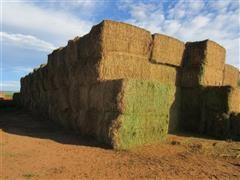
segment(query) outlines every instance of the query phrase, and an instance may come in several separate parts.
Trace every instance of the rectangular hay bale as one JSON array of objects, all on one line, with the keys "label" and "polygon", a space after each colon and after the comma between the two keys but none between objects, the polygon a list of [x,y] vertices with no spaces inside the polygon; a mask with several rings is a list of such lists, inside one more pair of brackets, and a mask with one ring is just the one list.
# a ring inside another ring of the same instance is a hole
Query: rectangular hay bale
[{"label": "rectangular hay bale", "polygon": [[228,101],[229,111],[232,112],[240,112],[240,88],[231,88],[230,95],[229,93]]},{"label": "rectangular hay bale", "polygon": [[218,86],[222,85],[225,59],[225,49],[213,41],[207,40],[204,41],[196,42],[190,42],[186,43],[186,45],[183,62],[183,67],[182,86],[185,87],[195,87],[200,85],[205,86]]},{"label": "rectangular hay bale", "polygon": [[153,37],[153,42],[152,53],[150,61],[154,63],[168,64],[171,65],[177,66],[181,66],[185,47],[184,43],[172,37],[161,34],[154,34]]},{"label": "rectangular hay bale", "polygon": [[239,74],[239,70],[233,66],[231,65],[226,64],[224,68],[223,82],[223,86],[227,86],[236,87],[238,86]]},{"label": "rectangular hay bale", "polygon": [[155,81],[133,80],[123,80],[122,90],[123,94],[121,99],[122,113],[116,120],[111,128],[113,143],[113,147],[117,149],[127,149],[133,146],[160,141],[165,137],[168,131],[169,120],[171,115],[170,113],[170,109],[174,101],[174,96],[176,91],[176,87]]}]

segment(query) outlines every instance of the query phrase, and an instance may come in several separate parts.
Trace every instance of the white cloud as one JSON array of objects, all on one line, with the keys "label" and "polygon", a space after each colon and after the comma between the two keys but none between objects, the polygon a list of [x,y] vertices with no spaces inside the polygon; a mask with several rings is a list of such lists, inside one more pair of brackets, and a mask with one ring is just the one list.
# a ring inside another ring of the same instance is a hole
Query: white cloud
[{"label": "white cloud", "polygon": [[81,10],[82,11],[89,11],[94,10],[97,6],[98,5],[103,2],[99,1],[91,0],[73,0],[69,1],[65,0],[58,1],[60,0],[47,0],[49,1],[45,1],[49,7],[49,5],[52,6],[50,5],[57,7],[55,6],[59,7],[72,9],[77,8]]},{"label": "white cloud", "polygon": [[29,73],[33,71],[33,68],[24,66],[16,66],[12,68],[12,72],[17,73],[26,73],[24,74]]},{"label": "white cloud", "polygon": [[3,81],[1,82],[0,83],[0,91],[19,91],[20,89],[20,82],[18,81]]},{"label": "white cloud", "polygon": [[88,32],[93,23],[89,21],[78,18],[70,13],[65,12],[61,10],[61,8],[57,9],[43,8],[38,7],[32,3],[22,2],[8,2],[4,1],[3,4],[2,19],[2,23],[4,28],[9,27],[13,27],[16,29],[24,31],[30,31],[35,33],[33,34],[44,34],[47,38],[51,38],[51,36],[58,37],[65,41],[78,35],[82,35]]},{"label": "white cloud", "polygon": [[7,44],[18,46],[22,48],[31,49],[39,51],[50,52],[55,49],[55,46],[52,44],[48,42],[41,40],[36,37],[30,35],[16,34],[12,34],[5,32],[0,32],[0,36],[2,41]]},{"label": "white cloud", "polygon": [[[223,0],[216,1],[192,0],[192,1],[180,0],[176,3],[172,3],[169,7],[164,2],[160,3],[148,2],[149,3],[137,2],[129,2],[123,1],[121,4],[121,10],[127,10],[131,16],[127,21],[128,22],[144,28],[151,31],[153,33],[164,33],[178,38],[183,41],[197,41],[207,39],[213,40],[225,47],[227,51],[227,57],[226,59],[227,63],[234,65],[240,68],[239,43],[240,33],[239,29],[240,25],[239,12],[239,3],[233,0],[231,1],[221,1]],[[164,4],[165,8],[163,9]]]}]

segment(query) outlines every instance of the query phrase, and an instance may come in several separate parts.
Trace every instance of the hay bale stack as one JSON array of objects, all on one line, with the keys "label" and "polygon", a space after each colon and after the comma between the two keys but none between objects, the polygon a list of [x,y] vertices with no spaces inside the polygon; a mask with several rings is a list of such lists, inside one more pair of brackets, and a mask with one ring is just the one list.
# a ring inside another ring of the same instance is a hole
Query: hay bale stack
[{"label": "hay bale stack", "polygon": [[[67,128],[72,128],[85,135],[89,135],[116,148],[127,148],[131,146],[158,140],[165,136],[168,130],[171,131],[177,127],[177,123],[180,98],[178,85],[179,87],[180,60],[182,56],[182,44],[176,40],[158,35],[154,35],[154,47],[152,36],[148,31],[128,24],[109,21],[105,21],[93,27],[88,35],[68,41],[67,46],[54,50],[48,57],[48,64],[37,69],[31,74],[22,79],[21,98],[24,100],[23,105],[33,112],[44,114],[50,119],[55,121]],[[166,54],[172,54],[171,50],[171,46],[176,46],[178,49],[175,55],[165,60]],[[152,63],[156,60],[162,63]],[[167,46],[163,47],[162,41]],[[159,52],[165,52],[164,56]],[[170,119],[172,123],[169,124]]]},{"label": "hay bale stack", "polygon": [[[184,45],[181,41],[159,34],[151,35],[148,31],[128,24],[109,21],[104,21],[93,27],[87,35],[70,40],[66,46],[55,50],[48,56],[48,64],[43,66],[21,79],[21,93],[14,96],[17,102],[20,95],[20,103],[33,112],[43,114],[48,118],[59,123],[66,128],[71,128],[85,135],[93,136],[100,141],[108,144],[117,149],[126,149],[133,146],[158,141],[165,137],[166,133],[175,131],[178,127],[178,122],[180,106],[183,113],[183,128],[192,130],[208,132],[213,126],[206,124],[204,117],[209,114],[212,118],[211,122],[215,122],[216,114],[226,113],[228,116],[231,111],[238,111],[237,103],[233,100],[239,97],[238,90],[230,91],[226,99],[222,98],[221,93],[225,94],[225,90],[206,90],[206,86],[216,86],[226,82],[223,78],[225,55],[225,49],[213,42],[208,40],[200,42],[187,43],[184,51]],[[226,110],[220,108],[215,111],[211,104],[211,98],[207,97],[214,92],[213,97],[220,98],[219,102],[231,109]],[[182,63],[183,51],[185,56]]]},{"label": "hay bale stack", "polygon": [[168,65],[181,66],[185,47],[184,43],[175,38],[160,34],[153,34],[153,47],[151,56],[150,61],[154,63],[166,64]]},{"label": "hay bale stack", "polygon": [[239,74],[239,70],[233,66],[231,65],[226,64],[224,68],[223,82],[223,86],[227,86],[236,87],[238,86]]},{"label": "hay bale stack", "polygon": [[183,67],[182,86],[185,87],[196,87],[200,85],[203,86],[221,86],[223,81],[223,75],[225,59],[225,49],[216,43],[210,40],[204,40],[206,41],[194,42],[187,42],[186,44],[184,58],[183,63]]},{"label": "hay bale stack", "polygon": [[82,106],[79,111],[78,124],[81,133],[85,135],[89,135],[93,136],[100,141],[102,141],[112,146],[117,149],[126,149],[133,146],[156,141],[160,141],[167,134],[170,114],[169,110],[174,100],[175,86],[167,85],[162,83],[139,80],[124,80],[120,80],[102,81],[91,86],[88,90],[88,97],[87,95],[88,106]]},{"label": "hay bale stack", "polygon": [[[205,120],[202,116],[202,107],[206,101],[205,94],[209,94],[210,92],[214,91],[214,85],[218,90],[218,86],[221,86],[223,81],[223,77],[225,58],[225,49],[216,43],[210,40],[206,40],[198,42],[187,42],[185,46],[184,59],[183,57],[182,84],[182,102],[181,106],[182,112],[181,125],[183,130],[191,131],[196,132],[203,132],[204,125],[200,121],[207,121],[207,116]],[[219,94],[217,89],[216,91],[217,95],[217,99],[222,98]],[[207,87],[213,87],[209,91]],[[225,91],[220,88],[219,92],[220,91]]]}]

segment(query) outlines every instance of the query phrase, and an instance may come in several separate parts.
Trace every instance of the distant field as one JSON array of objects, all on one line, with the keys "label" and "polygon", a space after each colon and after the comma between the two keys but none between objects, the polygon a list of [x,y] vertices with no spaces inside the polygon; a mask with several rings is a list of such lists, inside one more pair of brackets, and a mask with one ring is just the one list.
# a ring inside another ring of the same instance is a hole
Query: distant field
[{"label": "distant field", "polygon": [[12,99],[14,92],[12,91],[0,91],[0,98],[7,99]]}]

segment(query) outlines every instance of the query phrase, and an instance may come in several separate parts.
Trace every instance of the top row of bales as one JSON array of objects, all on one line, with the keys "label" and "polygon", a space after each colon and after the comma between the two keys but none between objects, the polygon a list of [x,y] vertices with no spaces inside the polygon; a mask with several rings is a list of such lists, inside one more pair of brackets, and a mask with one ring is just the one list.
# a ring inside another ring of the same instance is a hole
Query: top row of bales
[{"label": "top row of bales", "polygon": [[182,64],[183,70],[182,87],[186,87],[209,86],[228,86],[237,87],[239,78],[239,70],[233,66],[225,64],[225,59],[226,53],[225,49],[221,46],[214,42],[209,40],[197,42],[187,42]]},{"label": "top row of bales", "polygon": [[[118,23],[110,21],[103,21],[103,22],[95,26],[91,29],[90,33],[80,38],[69,41],[67,46],[56,50],[51,54],[49,55],[48,62],[49,69],[55,69],[60,73],[62,73],[61,69],[57,69],[57,67],[66,66],[68,67],[67,74],[67,78],[73,77],[75,72],[81,72],[81,75],[76,75],[80,77],[81,84],[92,83],[95,81],[128,78],[132,78],[148,80],[157,80],[172,84],[176,84],[176,77],[181,63],[181,59],[184,49],[184,43],[176,39],[158,34],[151,35],[149,31],[124,23]],[[163,66],[163,64],[168,64],[176,67],[167,66]],[[160,52],[165,52],[165,55],[164,55]],[[172,43],[175,46],[171,46]],[[157,66],[153,64],[159,64]]]},{"label": "top row of bales", "polygon": [[225,60],[226,52],[224,48],[214,42],[206,39],[205,41],[186,43],[182,64],[182,79],[181,84],[182,88],[181,99],[182,99],[181,108],[182,115],[180,124],[182,129],[185,131],[191,131],[195,133],[201,133],[223,138],[235,136],[240,137],[240,88],[237,86],[240,78],[240,74],[238,69],[230,65],[225,64]]},{"label": "top row of bales", "polygon": [[[91,29],[90,33],[80,38],[69,41],[66,47],[57,49],[50,54],[48,59],[49,68],[52,69],[63,66],[67,66],[67,80],[72,77],[75,71],[80,72],[77,68],[81,68],[82,83],[93,82],[97,80],[102,80],[128,78],[163,81],[176,84],[183,87],[210,86],[228,86],[236,87],[239,76],[239,70],[229,65],[225,65],[225,56],[226,52],[224,48],[211,40],[206,40],[198,42],[187,42],[186,44],[174,38],[159,34],[152,34],[148,31],[128,24],[109,21],[104,21]],[[182,72],[182,78],[176,78]],[[62,73],[61,69],[57,69],[58,73]]]}]

